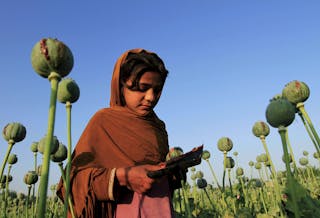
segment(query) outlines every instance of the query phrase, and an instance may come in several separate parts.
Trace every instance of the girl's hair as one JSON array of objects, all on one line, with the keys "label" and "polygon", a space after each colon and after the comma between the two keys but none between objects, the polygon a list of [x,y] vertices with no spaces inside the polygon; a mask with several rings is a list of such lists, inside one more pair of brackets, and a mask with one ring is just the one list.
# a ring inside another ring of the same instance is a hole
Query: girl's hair
[{"label": "girl's hair", "polygon": [[120,68],[120,89],[121,95],[123,98],[122,89],[123,85],[130,79],[132,80],[132,85],[126,88],[133,90],[139,90],[139,81],[141,77],[144,73],[148,71],[155,72],[159,73],[163,83],[164,84],[168,74],[168,71],[165,66],[162,60],[157,54],[148,52],[143,50],[139,53],[129,53],[125,61]]}]

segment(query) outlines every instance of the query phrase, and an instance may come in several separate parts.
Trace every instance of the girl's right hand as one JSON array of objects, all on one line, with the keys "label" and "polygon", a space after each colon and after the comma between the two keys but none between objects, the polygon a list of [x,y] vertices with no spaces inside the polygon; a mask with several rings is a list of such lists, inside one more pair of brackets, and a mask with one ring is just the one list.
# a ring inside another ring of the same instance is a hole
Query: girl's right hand
[{"label": "girl's right hand", "polygon": [[151,188],[153,183],[156,182],[156,179],[149,178],[147,175],[148,170],[149,171],[154,171],[159,170],[165,167],[163,163],[158,165],[143,165],[124,168],[117,168],[116,173],[116,178],[118,179],[119,183],[121,186],[125,186],[129,189],[140,194],[145,193]]}]

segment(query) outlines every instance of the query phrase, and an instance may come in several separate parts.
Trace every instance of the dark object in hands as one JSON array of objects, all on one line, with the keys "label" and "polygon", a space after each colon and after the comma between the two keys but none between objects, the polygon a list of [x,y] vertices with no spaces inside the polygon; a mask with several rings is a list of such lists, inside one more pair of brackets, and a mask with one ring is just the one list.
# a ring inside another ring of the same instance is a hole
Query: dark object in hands
[{"label": "dark object in hands", "polygon": [[151,178],[158,178],[165,175],[170,174],[171,174],[180,170],[187,170],[187,168],[197,165],[201,163],[203,149],[203,145],[202,145],[192,149],[192,150],[186,153],[171,159],[166,162],[165,161],[166,166],[165,168],[155,171],[151,171],[147,172],[147,175]]}]

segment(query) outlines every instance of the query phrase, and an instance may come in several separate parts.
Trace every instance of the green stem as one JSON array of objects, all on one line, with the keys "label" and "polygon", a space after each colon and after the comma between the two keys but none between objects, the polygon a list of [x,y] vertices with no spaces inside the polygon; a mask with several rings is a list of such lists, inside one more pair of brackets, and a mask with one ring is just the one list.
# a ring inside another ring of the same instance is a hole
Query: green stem
[{"label": "green stem", "polygon": [[51,84],[51,90],[50,105],[49,109],[48,122],[47,137],[43,158],[43,160],[41,172],[41,176],[39,194],[39,198],[38,213],[37,217],[41,218],[45,217],[46,209],[47,193],[49,176],[50,160],[50,154],[54,132],[55,115],[56,109],[57,93],[59,80],[61,79],[60,75],[54,72],[52,72],[49,76],[48,78]]},{"label": "green stem", "polygon": [[0,173],[0,181],[1,179],[2,178],[5,167],[8,160],[8,158],[13,146],[15,143],[13,140],[9,140],[8,143],[7,151],[4,159],[2,165]]},{"label": "green stem", "polygon": [[[63,168],[63,163],[61,162],[59,163],[58,164],[59,168],[61,173],[61,175],[63,182],[63,186],[66,187],[66,179],[65,174]],[[74,208],[73,207],[71,195],[69,195],[67,199],[66,197],[65,200],[66,198],[70,209],[70,210],[72,217],[75,218]]]},{"label": "green stem", "polygon": [[[69,199],[70,187],[70,180],[71,162],[72,143],[71,136],[71,112],[72,104],[69,102],[66,103],[67,122],[67,135],[68,145],[67,156],[66,175],[66,179],[65,184],[66,182],[66,187],[65,199]],[[65,201],[64,204],[64,217],[67,217],[68,205],[68,201]]]},{"label": "green stem", "polygon": [[298,171],[297,170],[297,166],[294,155],[292,147],[290,143],[288,135],[288,131],[286,131],[285,134],[287,145],[289,149],[290,154],[291,156],[294,169],[294,172]]},{"label": "green stem", "polygon": [[[36,173],[37,171],[37,152],[34,152],[34,169]],[[32,217],[35,217],[35,205],[33,200],[32,203]],[[35,184],[33,184],[32,187],[32,199],[34,199],[35,195]]]},{"label": "green stem", "polygon": [[265,212],[267,215],[268,212],[265,201],[263,194],[265,192],[262,192],[262,188],[259,187],[259,193],[261,198],[261,202],[262,201]]},{"label": "green stem", "polygon": [[296,199],[296,194],[293,181],[294,179],[293,175],[292,174],[290,166],[289,155],[287,145],[287,135],[286,137],[287,128],[283,126],[278,127],[278,131],[281,137],[282,144],[285,160],[286,169],[287,175],[287,183],[289,187],[290,196],[287,196],[292,199],[293,205],[293,209],[295,217],[298,218],[300,217],[300,213],[298,207],[298,205]]},{"label": "green stem", "polygon": [[210,198],[210,197],[206,189],[205,188],[203,189],[210,203],[211,204],[209,204],[211,208],[213,211],[214,212],[215,212],[214,205],[211,199]]},{"label": "green stem", "polygon": [[318,147],[317,152],[319,149],[320,143],[320,139],[312,123],[310,118],[305,110],[304,105],[303,103],[298,103],[296,107],[298,108],[302,115],[305,119],[306,120],[309,127],[317,143],[316,143],[317,145],[317,149]]},{"label": "green stem", "polygon": [[320,150],[318,145],[316,141],[315,140],[314,136],[313,136],[311,131],[302,114],[300,110],[299,110],[298,114],[300,117],[304,125],[311,140],[312,141],[315,148],[318,153],[320,154]]},{"label": "green stem", "polygon": [[225,181],[226,167],[227,152],[224,151],[223,153],[224,155],[224,164],[223,177],[223,181],[222,184],[223,182],[222,186],[223,184],[222,188],[222,192],[226,191],[225,190]]},{"label": "green stem", "polygon": [[[277,179],[276,171],[275,167],[271,158],[270,152],[269,151],[265,140],[265,136],[260,136],[260,139],[263,145],[264,149],[266,153],[271,166],[272,180],[275,187],[276,196],[276,200],[278,205],[281,205],[281,192],[279,183]],[[281,209],[281,206],[280,207]]]},{"label": "green stem", "polygon": [[241,176],[239,176],[239,180],[242,188],[242,190],[244,197],[245,202],[245,206],[248,207],[247,191],[245,188],[244,183]]},{"label": "green stem", "polygon": [[233,198],[233,190],[231,180],[231,172],[230,174],[231,170],[229,167],[228,172],[228,177],[230,189],[231,195]]},{"label": "green stem", "polygon": [[181,183],[183,195],[185,202],[184,200],[185,204],[185,208],[187,213],[186,217],[189,218],[193,217],[192,216],[192,215],[189,203],[188,195],[187,195],[185,182],[182,180],[181,179]]},{"label": "green stem", "polygon": [[206,161],[208,164],[211,172],[218,187],[221,192],[221,187],[218,182],[216,175],[213,170],[213,168],[210,162],[209,163],[209,159],[206,159]]},{"label": "green stem", "polygon": [[7,206],[8,202],[7,202],[9,191],[9,179],[10,173],[12,166],[13,165],[9,164],[8,169],[6,180],[5,196],[4,203],[4,209],[5,217],[7,217]]},{"label": "green stem", "polygon": [[28,185],[28,193],[26,201],[25,210],[25,217],[28,218],[28,207],[30,195],[31,189],[31,185]]}]

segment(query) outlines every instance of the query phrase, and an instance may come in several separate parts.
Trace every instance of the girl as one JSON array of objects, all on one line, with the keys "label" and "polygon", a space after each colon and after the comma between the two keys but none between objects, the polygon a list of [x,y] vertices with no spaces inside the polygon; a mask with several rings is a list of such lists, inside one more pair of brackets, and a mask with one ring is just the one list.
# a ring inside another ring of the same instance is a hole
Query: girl
[{"label": "girl", "polygon": [[[79,217],[173,217],[173,211],[171,198],[174,187],[171,186],[173,176],[164,176],[158,179],[149,178],[146,172],[163,169],[165,158],[169,148],[168,143],[168,138],[164,122],[159,119],[153,110],[160,98],[168,73],[163,62],[156,53],[140,49],[133,49],[124,53],[116,62],[111,83],[111,90],[110,107],[102,109],[96,112],[87,125],[76,146],[73,154],[71,170],[71,195],[73,200],[75,215]],[[63,200],[64,190],[61,180],[57,193]]]}]

